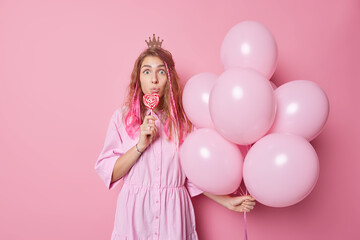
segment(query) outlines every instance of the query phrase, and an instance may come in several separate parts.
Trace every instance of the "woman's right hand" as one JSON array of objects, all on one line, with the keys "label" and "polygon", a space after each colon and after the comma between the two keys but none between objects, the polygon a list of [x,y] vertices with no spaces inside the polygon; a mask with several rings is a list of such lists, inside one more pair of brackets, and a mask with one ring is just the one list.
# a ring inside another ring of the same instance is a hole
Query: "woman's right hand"
[{"label": "woman's right hand", "polygon": [[155,116],[149,115],[147,116],[145,116],[144,120],[141,126],[140,127],[140,135],[139,140],[137,144],[138,149],[142,152],[157,138],[158,134],[158,130],[155,124],[156,119],[157,120]]}]

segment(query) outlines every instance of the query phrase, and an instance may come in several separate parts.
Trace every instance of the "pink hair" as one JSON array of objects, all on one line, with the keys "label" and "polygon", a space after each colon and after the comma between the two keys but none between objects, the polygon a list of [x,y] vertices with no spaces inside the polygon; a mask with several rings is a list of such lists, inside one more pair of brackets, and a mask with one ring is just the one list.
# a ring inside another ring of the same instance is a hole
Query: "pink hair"
[{"label": "pink hair", "polygon": [[[167,72],[169,84],[169,88],[171,100],[170,102],[172,103],[171,106],[171,114],[173,119],[179,119],[177,115],[176,106],[175,100],[174,100],[172,87],[170,74],[167,63],[164,60],[164,62]],[[171,138],[168,133],[168,123],[170,120],[171,119],[167,119],[167,124],[165,124],[165,132],[168,137]],[[180,122],[180,132],[184,131],[183,130],[183,125],[182,121],[174,121],[178,123]],[[183,137],[178,133],[179,141],[180,142],[179,144],[181,145],[183,141]]]},{"label": "pink hair", "polygon": [[125,121],[125,128],[129,136],[133,139],[134,139],[137,132],[140,126],[141,122],[140,107],[139,96],[139,92],[137,92],[138,85],[138,81],[137,80],[134,92],[128,113],[126,114]]}]

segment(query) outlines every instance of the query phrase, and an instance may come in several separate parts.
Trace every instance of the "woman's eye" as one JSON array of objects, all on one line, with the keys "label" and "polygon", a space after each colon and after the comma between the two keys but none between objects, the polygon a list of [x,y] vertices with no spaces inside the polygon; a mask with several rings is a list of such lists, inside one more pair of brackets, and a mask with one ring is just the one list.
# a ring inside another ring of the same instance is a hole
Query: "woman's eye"
[{"label": "woman's eye", "polygon": [[164,70],[160,70],[159,73],[161,74],[165,74],[165,71]]},{"label": "woman's eye", "polygon": [[142,73],[147,74],[151,73],[150,72],[149,70],[146,70]]}]

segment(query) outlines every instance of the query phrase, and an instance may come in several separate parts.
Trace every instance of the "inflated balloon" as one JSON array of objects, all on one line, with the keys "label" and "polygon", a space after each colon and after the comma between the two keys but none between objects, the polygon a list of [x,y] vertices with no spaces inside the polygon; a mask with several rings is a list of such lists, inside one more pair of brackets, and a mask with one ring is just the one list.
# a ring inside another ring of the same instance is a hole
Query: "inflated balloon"
[{"label": "inflated balloon", "polygon": [[274,123],[269,133],[292,133],[303,137],[310,141],[320,134],[327,120],[329,113],[329,102],[326,94],[315,82],[304,80],[296,80],[284,84],[275,90],[275,95],[277,99],[277,111]]},{"label": "inflated balloon", "polygon": [[210,128],[214,128],[210,115],[209,110],[209,98],[210,92],[218,77],[217,75],[210,73],[200,73],[190,78],[184,87],[182,100],[184,109],[187,116],[194,125],[198,128],[203,128],[201,127]]},{"label": "inflated balloon", "polygon": [[212,129],[201,128],[193,132],[187,136],[180,149],[180,159],[182,167],[187,177],[198,187],[204,191],[214,194],[228,194],[234,192],[240,185],[242,178],[243,157],[238,147],[225,139],[214,130]]},{"label": "inflated balloon", "polygon": [[277,45],[275,39],[269,29],[257,22],[251,21],[244,21],[232,27],[223,40],[221,47],[221,60],[225,69],[236,67],[242,67],[251,68],[262,74],[268,79],[270,79],[276,69],[278,54]]},{"label": "inflated balloon", "polygon": [[243,171],[245,184],[250,194],[258,201],[265,205],[272,207],[286,207],[297,203],[305,198],[313,189],[317,181],[319,173],[319,163],[317,154],[311,144],[305,138],[291,134],[286,134],[274,133],[264,137],[255,143],[249,151],[245,158]]},{"label": "inflated balloon", "polygon": [[227,70],[221,74],[213,87],[210,96],[210,115],[217,131],[223,136],[234,143],[241,145],[247,145],[255,142],[267,133],[273,122],[276,110],[276,101],[273,89],[270,83],[265,77],[253,70],[247,69],[234,68]]}]

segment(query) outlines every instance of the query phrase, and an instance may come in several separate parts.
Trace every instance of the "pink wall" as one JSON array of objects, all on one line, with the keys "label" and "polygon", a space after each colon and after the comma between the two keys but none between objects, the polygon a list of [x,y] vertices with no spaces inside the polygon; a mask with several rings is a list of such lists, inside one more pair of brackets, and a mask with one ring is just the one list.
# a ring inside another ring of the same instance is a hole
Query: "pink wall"
[{"label": "pink wall", "polygon": [[[335,1],[307,0],[287,1],[283,0],[221,1],[98,1],[77,0],[57,1],[0,1],[0,136],[1,156],[0,179],[0,239],[110,239],[119,188],[108,192],[92,168],[102,148],[108,122],[114,109],[121,105],[133,62],[141,50],[146,47],[144,39],[156,32],[165,40],[163,46],[173,53],[178,69],[184,82],[197,73],[206,72],[221,73],[220,46],[225,35],[232,26],[244,20],[255,20],[267,26],[276,37],[279,48],[279,64],[272,80],[278,85],[294,80],[304,79],[316,82],[327,92],[332,107],[325,131],[312,142],[320,158],[320,177],[314,190],[305,200],[293,206],[285,208],[272,208],[259,204],[248,216],[248,240],[277,239],[359,239],[360,201],[359,146],[360,140],[359,115],[360,45],[360,4],[358,0]],[[199,237],[206,240],[231,239],[243,239],[243,215],[231,212],[203,196],[193,198],[197,219]]]}]

